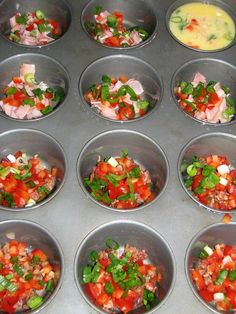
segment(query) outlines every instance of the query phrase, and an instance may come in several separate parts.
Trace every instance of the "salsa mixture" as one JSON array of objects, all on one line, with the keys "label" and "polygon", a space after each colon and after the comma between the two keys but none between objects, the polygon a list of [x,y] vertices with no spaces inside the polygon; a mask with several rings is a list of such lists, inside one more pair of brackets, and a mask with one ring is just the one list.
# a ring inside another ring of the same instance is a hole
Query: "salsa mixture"
[{"label": "salsa mixture", "polygon": [[11,27],[10,34],[8,37],[10,40],[21,44],[33,46],[40,45],[44,45],[49,43],[53,41],[62,35],[62,31],[60,26],[58,22],[52,19],[48,19],[43,11],[38,9],[34,12],[21,13],[17,13],[12,17],[10,19],[10,25]]},{"label": "salsa mixture", "polygon": [[0,99],[0,109],[7,115],[13,118],[18,119],[33,119],[38,118],[42,116],[47,115],[52,112],[57,105],[62,101],[64,97],[64,93],[61,89],[57,88],[51,88],[43,81],[38,83],[35,78],[35,64],[22,64],[20,67],[20,75],[12,77],[12,81],[3,89],[4,98]]},{"label": "salsa mixture", "polygon": [[114,78],[107,75],[102,75],[102,82],[99,84],[95,84],[91,86],[89,92],[84,95],[86,101],[90,103],[92,108],[96,108],[101,115],[108,118],[116,120],[131,120],[145,115],[150,107],[149,101],[140,98],[144,91],[142,85],[139,81],[132,78],[130,79],[123,75],[118,78]]},{"label": "salsa mixture", "polygon": [[8,314],[24,311],[30,309],[35,309],[41,305],[44,301],[44,297],[47,293],[51,293],[53,291],[58,279],[58,276],[50,263],[46,254],[38,248],[34,249],[28,248],[26,242],[19,242],[15,240],[11,240],[0,247],[0,311]]},{"label": "salsa mixture", "polygon": [[90,254],[90,260],[88,265],[84,267],[82,281],[86,287],[86,292],[96,305],[111,313],[115,312],[126,313],[144,305],[148,309],[158,302],[158,287],[160,284],[162,277],[156,266],[154,266],[148,262],[148,256],[145,250],[140,250],[127,244],[125,245],[124,249],[119,249],[119,244],[111,238],[106,240],[107,249],[99,252],[93,250]]},{"label": "salsa mixture", "polygon": [[199,258],[200,258],[197,264],[191,271],[191,275],[196,285],[199,294],[202,299],[207,303],[214,304],[217,310],[222,311],[232,311],[236,309],[236,246],[229,245],[222,243],[221,244],[217,244],[212,248],[206,245],[200,253]]},{"label": "salsa mixture", "polygon": [[235,24],[231,16],[224,10],[217,6],[208,3],[196,2],[190,2],[179,7],[171,14],[169,22],[170,31],[179,41],[188,46],[195,49],[210,51],[213,50],[222,49],[228,46],[235,38]]},{"label": "salsa mixture", "polygon": [[38,155],[30,157],[25,153],[19,151],[14,154],[10,154],[0,162],[0,205],[12,208],[19,208],[32,206],[48,197],[53,190],[56,184],[57,168],[47,169]]},{"label": "salsa mixture", "polygon": [[188,165],[184,163],[182,166],[182,173],[184,180],[185,185],[193,194],[197,200],[203,204],[218,210],[231,210],[236,208],[236,171],[229,162],[226,156],[211,155],[207,156],[203,156],[201,157],[193,156],[192,163]]},{"label": "salsa mixture", "polygon": [[190,115],[199,120],[211,123],[226,123],[230,121],[234,118],[235,112],[235,107],[234,100],[230,96],[230,89],[219,82],[215,81],[211,81],[207,82],[205,77],[201,73],[197,72],[194,77],[193,81],[189,82],[181,81],[175,89],[175,94],[179,104],[182,109]]},{"label": "salsa mixture", "polygon": [[85,186],[88,190],[92,197],[106,205],[114,208],[123,209],[135,208],[151,201],[155,196],[152,190],[152,184],[150,175],[148,171],[144,169],[130,158],[127,150],[123,150],[120,157],[110,157],[103,160],[99,159],[91,174],[83,180]]},{"label": "salsa mixture", "polygon": [[97,41],[105,45],[113,47],[123,47],[123,48],[137,45],[142,42],[146,40],[150,35],[141,27],[137,26],[133,27],[128,27],[130,28],[125,27],[123,23],[124,17],[122,12],[113,12],[111,13],[106,10],[104,12],[101,7],[96,7],[94,11],[95,15],[94,14],[95,23],[90,21],[85,21],[85,26],[87,30],[93,37]]}]

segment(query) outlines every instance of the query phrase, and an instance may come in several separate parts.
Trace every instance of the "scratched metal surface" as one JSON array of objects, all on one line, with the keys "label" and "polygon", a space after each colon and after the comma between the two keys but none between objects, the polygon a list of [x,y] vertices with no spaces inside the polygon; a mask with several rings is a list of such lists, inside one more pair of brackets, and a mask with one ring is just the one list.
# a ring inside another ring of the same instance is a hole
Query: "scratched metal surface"
[{"label": "scratched metal surface", "polygon": [[[41,207],[30,211],[15,213],[0,211],[0,220],[13,218],[28,219],[41,224],[50,230],[60,242],[65,256],[65,275],[61,289],[50,305],[45,308],[41,313],[54,314],[80,314],[94,313],[81,297],[75,285],[73,271],[73,263],[76,250],[80,242],[90,230],[105,222],[126,218],[143,222],[153,227],[163,235],[173,249],[177,265],[177,280],[172,293],[157,313],[168,314],[210,313],[195,298],[187,283],[184,273],[184,257],[187,245],[195,234],[206,225],[220,221],[220,216],[208,212],[194,203],[183,190],[177,176],[177,158],[182,147],[192,137],[210,131],[214,132],[219,131],[236,134],[236,128],[235,124],[218,128],[213,126],[205,126],[192,120],[184,115],[177,107],[171,97],[170,84],[174,71],[185,62],[195,58],[204,57],[218,58],[236,65],[236,45],[218,53],[199,53],[186,48],[177,43],[168,33],[165,23],[165,14],[172,0],[148,0],[153,6],[159,22],[158,33],[154,40],[144,47],[123,52],[140,58],[148,62],[156,69],[163,80],[164,86],[164,95],[159,109],[145,119],[136,123],[120,124],[108,122],[94,115],[83,106],[78,93],[78,81],[82,72],[88,64],[100,57],[118,53],[117,51],[103,47],[90,40],[84,32],[81,26],[80,19],[81,10],[86,4],[86,0],[69,0],[72,10],[72,22],[70,28],[62,40],[43,48],[28,48],[18,47],[0,37],[0,61],[13,55],[28,52],[36,52],[50,56],[61,62],[67,69],[71,79],[70,91],[66,102],[63,108],[49,118],[35,122],[25,123],[12,121],[1,117],[0,122],[0,132],[18,128],[33,128],[45,131],[55,137],[62,145],[67,155],[69,167],[66,181],[62,190],[53,200]],[[77,157],[84,144],[92,137],[101,131],[124,128],[138,131],[145,134],[155,140],[166,152],[170,165],[170,178],[166,191],[159,200],[144,210],[127,213],[120,213],[107,210],[95,204],[85,196],[78,183],[75,170]],[[229,4],[236,9],[236,1],[228,0]]]}]

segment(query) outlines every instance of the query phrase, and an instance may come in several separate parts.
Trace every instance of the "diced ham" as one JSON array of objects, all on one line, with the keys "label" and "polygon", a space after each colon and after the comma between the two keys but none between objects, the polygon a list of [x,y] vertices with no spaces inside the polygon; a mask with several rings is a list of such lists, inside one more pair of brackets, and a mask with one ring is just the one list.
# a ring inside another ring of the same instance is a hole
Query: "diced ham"
[{"label": "diced ham", "polygon": [[46,34],[45,33],[41,33],[37,38],[39,44],[45,44],[45,42],[48,43],[54,41],[54,39]]},{"label": "diced ham", "polygon": [[23,77],[26,75],[24,74],[28,74],[30,73],[34,75],[35,73],[35,64],[22,64],[20,67],[20,76]]},{"label": "diced ham", "polygon": [[34,108],[27,116],[27,119],[32,119],[40,117],[43,115],[38,109]]},{"label": "diced ham", "polygon": [[17,118],[16,113],[15,115],[15,111],[17,108],[7,104],[4,104],[2,107],[5,113],[9,116],[13,118]]},{"label": "diced ham", "polygon": [[109,87],[109,91],[110,93],[114,93],[118,91],[119,89],[123,84],[119,79],[115,84],[113,84]]},{"label": "diced ham", "polygon": [[[32,97],[33,95],[34,97],[34,92],[33,94],[31,87],[27,84],[25,84],[25,89],[28,95]],[[33,89],[35,89],[35,86],[33,86]]]},{"label": "diced ham", "polygon": [[224,91],[221,87],[221,86],[220,82],[216,83],[216,85],[215,83],[214,88],[219,98],[225,97],[226,95]]},{"label": "diced ham", "polygon": [[90,103],[93,105],[91,106],[97,108],[102,115],[111,119],[117,119],[117,115],[115,111],[115,108],[110,108],[106,106],[105,106],[99,101],[95,101]]},{"label": "diced ham", "polygon": [[137,80],[133,79],[129,79],[126,83],[126,85],[129,85],[134,91],[137,95],[141,95],[144,91],[144,90],[141,83]]},{"label": "diced ham", "polygon": [[130,38],[132,41],[132,45],[131,43],[132,47],[134,45],[140,44],[138,43],[142,42],[142,39],[137,31],[133,30],[130,34]]},{"label": "diced ham", "polygon": [[10,25],[12,29],[17,23],[16,24],[16,20],[15,16],[14,16],[10,18]]},{"label": "diced ham", "polygon": [[199,111],[195,113],[194,117],[197,119],[204,121],[206,120],[206,113],[202,111]]},{"label": "diced ham", "polygon": [[201,82],[205,84],[206,83],[206,79],[204,75],[203,75],[199,72],[197,72],[194,77],[193,81],[192,82],[194,87],[195,87]]},{"label": "diced ham", "polygon": [[107,22],[107,18],[111,13],[106,10],[102,12],[98,15],[94,15],[96,22],[100,23],[101,24],[106,24]]},{"label": "diced ham", "polygon": [[29,105],[26,105],[18,107],[16,111],[15,112],[17,116],[18,119],[24,119],[31,110],[31,107]]}]

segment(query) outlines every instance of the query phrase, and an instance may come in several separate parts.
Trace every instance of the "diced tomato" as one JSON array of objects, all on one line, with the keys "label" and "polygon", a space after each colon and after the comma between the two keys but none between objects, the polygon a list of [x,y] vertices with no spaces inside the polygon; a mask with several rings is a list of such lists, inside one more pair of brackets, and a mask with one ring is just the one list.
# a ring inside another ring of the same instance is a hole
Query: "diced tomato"
[{"label": "diced tomato", "polygon": [[40,111],[44,109],[45,107],[45,105],[41,102],[37,102],[36,104],[36,108]]},{"label": "diced tomato", "polygon": [[29,282],[29,283],[31,287],[31,289],[40,290],[44,289],[45,288],[41,285],[40,285],[39,281],[35,280],[36,279],[31,279]]},{"label": "diced tomato", "polygon": [[194,18],[192,19],[191,20],[191,24],[194,25],[199,25],[198,20]]},{"label": "diced tomato", "polygon": [[194,269],[193,271],[192,269],[192,275],[193,279],[195,282],[199,290],[201,290],[205,288],[205,283],[203,278],[198,269]]},{"label": "diced tomato", "polygon": [[33,22],[38,25],[46,23],[45,22],[45,20],[43,19],[38,19]]},{"label": "diced tomato", "polygon": [[26,29],[26,30],[31,32],[34,28],[34,24],[31,24],[27,26]]},{"label": "diced tomato", "polygon": [[88,292],[93,299],[97,300],[98,296],[102,294],[103,292],[104,294],[104,289],[102,284],[100,283],[89,283],[85,285],[87,286],[86,287],[88,291]]},{"label": "diced tomato", "polygon": [[229,291],[227,294],[227,298],[229,299],[230,303],[231,304],[233,309],[236,309],[236,291]]},{"label": "diced tomato", "polygon": [[106,268],[110,263],[110,259],[108,258],[102,258],[100,259],[99,260],[100,265],[101,264],[103,268]]},{"label": "diced tomato", "polygon": [[132,298],[127,298],[129,297],[125,298],[113,299],[113,303],[115,307],[119,307],[119,308],[122,312],[126,313],[132,310],[134,305],[133,302]]},{"label": "diced tomato", "polygon": [[202,175],[197,175],[193,177],[192,189],[193,191],[197,188],[201,181],[203,177]]},{"label": "diced tomato", "polygon": [[214,299],[214,293],[207,290],[208,289],[205,289],[201,290],[198,292],[201,297],[202,297],[204,301],[208,302],[212,302]]},{"label": "diced tomato", "polygon": [[47,257],[44,253],[44,252],[39,249],[36,249],[32,251],[32,255],[34,256],[38,256],[39,257],[41,262],[45,262],[47,259]]},{"label": "diced tomato", "polygon": [[53,98],[53,93],[47,92],[45,92],[44,95],[47,99],[49,99]]},{"label": "diced tomato", "polygon": [[12,174],[9,174],[7,179],[4,180],[4,188],[5,192],[11,193],[14,192],[17,186],[17,178],[16,180]]},{"label": "diced tomato", "polygon": [[119,38],[115,36],[110,36],[112,37],[107,37],[109,38],[105,39],[104,44],[107,45],[115,47],[120,47],[120,43]]},{"label": "diced tomato", "polygon": [[193,31],[194,29],[193,25],[189,24],[191,25],[189,25],[185,28],[189,30],[189,31]]},{"label": "diced tomato", "polygon": [[216,92],[215,92],[211,94],[210,101],[212,104],[217,104],[215,103],[219,102],[220,98],[218,96]]},{"label": "diced tomato", "polygon": [[14,76],[12,79],[15,84],[18,84],[22,83],[22,79],[19,77]]},{"label": "diced tomato", "polygon": [[121,25],[123,24],[123,20],[124,18],[123,13],[116,11],[112,13],[116,18],[118,20],[118,24]]},{"label": "diced tomato", "polygon": [[235,262],[236,260],[236,248],[235,246],[231,246],[227,245],[224,250],[224,254],[225,256],[229,255]]},{"label": "diced tomato", "polygon": [[119,119],[121,120],[134,119],[135,115],[135,113],[133,107],[134,106],[128,105],[124,107],[121,107],[118,114]]}]

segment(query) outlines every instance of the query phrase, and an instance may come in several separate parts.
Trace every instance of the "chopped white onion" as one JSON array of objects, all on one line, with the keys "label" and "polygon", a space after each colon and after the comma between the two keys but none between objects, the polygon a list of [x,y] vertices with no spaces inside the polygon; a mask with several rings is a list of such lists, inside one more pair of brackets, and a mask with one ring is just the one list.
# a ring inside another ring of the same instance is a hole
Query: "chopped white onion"
[{"label": "chopped white onion", "polygon": [[13,232],[8,232],[7,234],[6,232],[6,237],[11,240],[14,240],[15,238],[15,233]]}]

